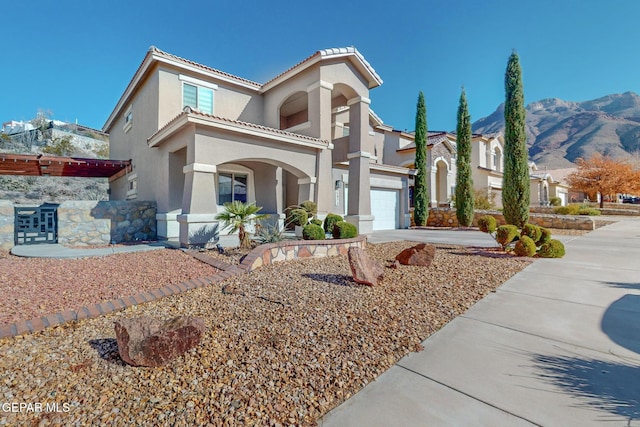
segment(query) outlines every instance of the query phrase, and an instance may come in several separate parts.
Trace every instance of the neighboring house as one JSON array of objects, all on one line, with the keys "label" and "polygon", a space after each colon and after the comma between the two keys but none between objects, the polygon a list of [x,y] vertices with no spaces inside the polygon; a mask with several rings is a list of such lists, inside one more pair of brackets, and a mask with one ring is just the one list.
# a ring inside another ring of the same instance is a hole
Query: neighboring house
[{"label": "neighboring house", "polygon": [[[454,134],[441,131],[428,131],[426,161],[427,185],[431,206],[449,206],[455,191],[456,169],[456,138]],[[384,152],[383,162],[414,169],[416,149],[414,132],[401,132],[385,126],[377,126],[377,132],[383,136]]]},{"label": "neighboring house", "polygon": [[497,207],[502,207],[502,185],[504,165],[504,138],[502,134],[496,134],[486,135],[476,134],[472,135],[472,150],[471,159],[472,177],[474,184],[474,189],[478,191],[486,191]]},{"label": "neighboring house", "polygon": [[[455,194],[456,176],[456,134],[440,131],[428,132],[427,151],[427,184],[430,194],[430,203],[431,207],[442,206],[449,206]],[[471,166],[474,190],[496,193],[495,201],[497,205],[501,206],[502,173],[503,167],[503,135],[479,135],[473,134],[472,141]],[[411,168],[415,168],[415,142],[413,133],[397,131],[387,127],[378,126],[378,132],[384,135],[384,162]]]},{"label": "neighboring house", "polygon": [[224,202],[235,200],[254,202],[275,218],[281,219],[286,207],[308,199],[317,202],[320,217],[330,212],[346,213],[346,220],[356,225],[360,233],[367,234],[376,229],[409,227],[409,182],[412,172],[409,168],[387,164],[381,160],[382,150],[374,129],[377,119],[370,109],[369,90],[381,85],[383,81],[355,47],[321,50],[264,84],[258,83],[175,56],[151,47],[103,127],[110,135],[110,157],[132,160],[133,172],[111,183],[111,198],[156,200],[158,210],[158,235],[162,238],[179,238],[182,246],[204,245],[217,239],[218,223],[215,219]]},{"label": "neighboring house", "polygon": [[532,172],[532,176],[535,175],[539,176],[541,172],[548,175],[549,191],[550,197],[560,197],[562,207],[569,203],[582,202],[589,197],[583,192],[571,189],[567,180],[568,176],[572,173],[577,171],[577,168],[573,168],[547,169],[543,171],[536,171]]},{"label": "neighboring house", "polygon": [[561,206],[567,205],[570,201],[574,201],[583,196],[579,193],[571,192],[569,186],[566,182],[566,177],[572,172],[576,170],[575,168],[569,168],[550,170],[539,170],[535,163],[530,160],[529,167],[531,183],[530,192],[530,204],[534,206],[538,205],[543,206],[547,206],[552,197],[556,197],[560,198]]}]

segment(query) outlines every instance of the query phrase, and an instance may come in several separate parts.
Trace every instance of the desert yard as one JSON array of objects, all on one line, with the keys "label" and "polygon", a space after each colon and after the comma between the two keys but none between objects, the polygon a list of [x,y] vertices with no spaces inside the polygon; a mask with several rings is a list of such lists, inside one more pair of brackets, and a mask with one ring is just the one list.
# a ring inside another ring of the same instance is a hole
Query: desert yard
[{"label": "desert yard", "polygon": [[[374,288],[353,283],[346,257],[310,258],[275,264],[207,286],[96,318],[66,324],[38,333],[0,340],[0,393],[4,402],[59,404],[60,412],[0,412],[0,425],[123,425],[315,425],[317,419],[347,399],[409,352],[420,351],[422,341],[532,262],[485,249],[437,245],[436,257],[429,268],[406,266],[386,269],[382,284]],[[130,254],[74,261],[50,260],[48,267],[67,279],[52,285],[50,275],[36,274],[40,260],[21,260],[5,255],[0,261],[0,273],[5,291],[17,289],[2,306],[3,320],[38,311],[11,311],[10,307],[39,293],[36,289],[87,299],[100,298],[162,286],[190,275],[211,275],[216,270],[177,251],[161,250],[156,253]],[[163,368],[136,368],[126,365],[118,355],[113,324],[118,319],[146,315],[166,319],[179,315],[199,316],[208,326],[201,344]],[[384,264],[413,242],[367,244],[368,255]],[[126,271],[124,266],[145,264],[146,273]],[[30,286],[27,296],[20,294],[20,286]],[[103,289],[116,282],[116,289],[108,292]],[[46,311],[52,308],[50,301],[43,301]],[[145,259],[126,258],[141,254]]]}]

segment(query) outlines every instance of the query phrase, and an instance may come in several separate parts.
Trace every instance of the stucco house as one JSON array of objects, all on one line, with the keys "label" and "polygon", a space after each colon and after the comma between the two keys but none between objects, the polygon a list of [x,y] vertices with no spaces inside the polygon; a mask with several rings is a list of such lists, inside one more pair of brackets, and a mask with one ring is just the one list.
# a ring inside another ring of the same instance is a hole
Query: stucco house
[{"label": "stucco house", "polygon": [[[449,206],[455,193],[456,177],[456,152],[457,148],[456,135],[445,131],[432,131],[428,132],[426,161],[427,175],[427,184],[430,195],[430,206],[435,207]],[[499,207],[501,203],[502,176],[503,166],[503,150],[504,140],[502,134],[488,135],[473,134],[472,139],[471,167],[474,190],[492,192],[496,194],[495,201]],[[415,168],[415,153],[416,149],[413,132],[403,132],[379,125],[376,129],[383,139],[385,163],[395,164],[409,168]]]},{"label": "stucco house", "polygon": [[110,135],[112,158],[132,159],[132,172],[111,182],[111,199],[156,200],[159,238],[179,239],[181,246],[203,245],[215,241],[219,229],[215,217],[225,201],[238,200],[254,202],[275,219],[281,219],[286,207],[307,200],[316,201],[320,216],[333,212],[346,214],[346,220],[356,225],[360,233],[367,234],[376,229],[409,227],[409,184],[413,171],[408,167],[382,162],[383,148],[374,127],[382,123],[370,109],[369,91],[381,85],[382,79],[354,47],[321,50],[263,84],[251,81],[159,50],[151,46],[103,127]]},{"label": "stucco house", "polygon": [[[548,170],[540,170],[534,162],[529,162],[530,177],[531,181],[530,192],[530,204],[533,206],[545,206],[549,205],[550,199],[557,196],[560,200],[560,206],[566,206],[571,200],[575,201],[579,194],[571,191],[566,179],[567,175],[576,169],[571,168]],[[581,197],[580,201],[584,200]]]}]

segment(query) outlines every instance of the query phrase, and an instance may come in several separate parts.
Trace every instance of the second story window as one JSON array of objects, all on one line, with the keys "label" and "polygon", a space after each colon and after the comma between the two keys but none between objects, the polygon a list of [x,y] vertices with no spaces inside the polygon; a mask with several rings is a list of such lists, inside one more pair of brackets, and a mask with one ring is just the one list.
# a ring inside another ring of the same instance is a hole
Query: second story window
[{"label": "second story window", "polygon": [[188,106],[203,113],[209,114],[213,114],[214,94],[214,90],[217,89],[217,85],[192,78],[184,75],[180,75],[180,79],[182,82],[182,108]]}]

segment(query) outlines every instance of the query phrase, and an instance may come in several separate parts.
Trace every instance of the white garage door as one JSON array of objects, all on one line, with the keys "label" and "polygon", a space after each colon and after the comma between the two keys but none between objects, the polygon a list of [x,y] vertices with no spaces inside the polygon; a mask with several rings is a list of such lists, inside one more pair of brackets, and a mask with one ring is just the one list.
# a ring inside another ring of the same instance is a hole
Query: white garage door
[{"label": "white garage door", "polygon": [[399,190],[377,189],[371,189],[371,211],[375,218],[373,224],[373,229],[378,230],[395,229],[399,227]]}]

